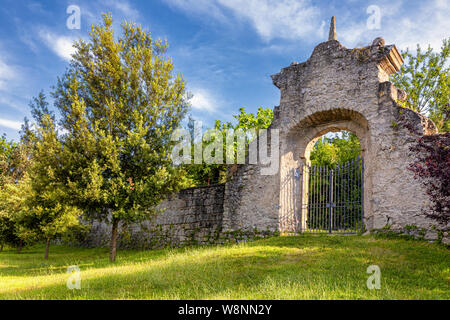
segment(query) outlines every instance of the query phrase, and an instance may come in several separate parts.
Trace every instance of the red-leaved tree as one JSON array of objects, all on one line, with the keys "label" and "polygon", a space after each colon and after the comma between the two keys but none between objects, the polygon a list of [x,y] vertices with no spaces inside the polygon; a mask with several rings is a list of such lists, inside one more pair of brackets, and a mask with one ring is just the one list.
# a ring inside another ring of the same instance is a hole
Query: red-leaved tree
[{"label": "red-leaved tree", "polygon": [[430,210],[426,212],[426,215],[433,219],[443,223],[448,223],[450,220],[450,133],[430,135],[421,137],[410,150],[417,153],[417,160],[408,168],[415,173],[415,178],[421,180],[432,203]]}]

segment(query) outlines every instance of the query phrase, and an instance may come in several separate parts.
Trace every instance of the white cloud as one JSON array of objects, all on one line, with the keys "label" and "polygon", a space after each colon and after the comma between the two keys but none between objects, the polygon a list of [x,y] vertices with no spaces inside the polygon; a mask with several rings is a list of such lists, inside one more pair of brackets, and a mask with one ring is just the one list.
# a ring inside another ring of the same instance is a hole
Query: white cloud
[{"label": "white cloud", "polygon": [[20,130],[21,128],[22,123],[21,122],[4,119],[1,119],[0,117],[0,126],[16,130]]},{"label": "white cloud", "polygon": [[217,104],[216,100],[212,97],[210,93],[204,89],[193,89],[192,92],[193,96],[190,100],[191,105],[193,109],[200,111],[213,112],[217,109]]},{"label": "white cloud", "polygon": [[6,90],[3,90],[2,94],[0,96],[0,104],[3,104],[11,108],[15,109],[21,113],[26,113],[28,110],[27,105],[27,101],[28,97],[20,96],[19,96],[9,91],[13,91],[9,88],[6,88]]},{"label": "white cloud", "polygon": [[[2,115],[4,114],[3,105],[23,113],[27,110],[26,103],[23,105],[24,95],[22,89],[26,84],[26,80],[23,75],[25,74],[23,67],[19,65],[10,63],[11,59],[10,53],[2,48],[0,48],[0,105],[2,105]],[[19,95],[17,91],[21,92]],[[0,47],[3,47],[1,43]]]},{"label": "white cloud", "polygon": [[50,49],[61,58],[67,61],[71,61],[71,55],[76,52],[74,46],[73,48],[74,39],[70,37],[64,36],[59,36],[47,31],[42,30],[39,32],[39,36]]},{"label": "white cloud", "polygon": [[[413,6],[407,1],[378,0],[374,3],[380,8],[381,18],[381,30],[369,30],[365,22],[370,15],[366,13],[366,8],[370,5],[343,7],[336,9],[331,13],[336,15],[338,40],[349,47],[368,45],[376,37],[383,36],[387,43],[394,43],[401,49],[408,47],[414,49],[419,42],[424,48],[429,44],[435,49],[441,49],[442,39],[449,37],[450,23],[450,0],[444,0],[422,1]],[[263,40],[268,42],[274,39],[297,40],[311,40],[315,42],[326,39],[328,28],[328,18],[324,21],[324,12],[310,0],[163,0],[171,6],[185,12],[190,15],[199,16],[203,19],[213,19],[223,23],[236,24],[236,20],[249,22]]]},{"label": "white cloud", "polygon": [[301,38],[306,38],[313,34],[317,34],[320,29],[320,22],[318,19],[320,10],[308,0],[285,0],[281,1],[277,0],[217,0],[220,4],[234,12],[239,17],[249,20],[263,39],[269,41],[274,38],[294,39]]},{"label": "white cloud", "polygon": [[321,23],[319,16],[320,11],[318,7],[313,5],[310,0],[212,0],[208,1],[204,0],[189,0],[185,1],[179,0],[164,0],[172,6],[192,14],[196,14],[207,15],[223,22],[226,21],[229,13],[238,19],[250,22],[262,39],[268,41],[276,38],[285,39],[296,39],[301,38],[305,39],[319,35],[320,31]]},{"label": "white cloud", "polygon": [[6,63],[0,59],[0,90],[6,89],[7,83],[15,78],[16,78],[16,72],[14,68]]},{"label": "white cloud", "polygon": [[190,14],[210,17],[223,23],[227,22],[227,18],[222,9],[216,2],[216,0],[163,0],[171,7],[179,9],[186,12]]},{"label": "white cloud", "polygon": [[[399,49],[405,49],[408,47],[414,51],[418,42],[424,49],[429,45],[436,50],[440,49],[443,39],[449,37],[450,23],[450,1],[446,0],[437,0],[418,3],[418,8],[411,8],[408,2],[393,2],[387,1],[379,5],[381,13],[381,30],[369,30],[366,25],[366,20],[353,21],[348,19],[340,19],[337,14],[337,30],[338,40],[342,41],[348,47],[368,45],[376,37],[381,36],[385,38],[387,44],[396,44]],[[352,21],[346,24],[347,20]]]},{"label": "white cloud", "polygon": [[139,11],[132,7],[132,6],[128,1],[122,0],[103,0],[102,3],[106,6],[114,8],[121,12],[125,17],[125,18],[129,18],[133,20],[137,20],[139,17]]},{"label": "white cloud", "polygon": [[388,29],[390,35],[385,38],[389,39],[403,49],[407,47],[411,49],[415,49],[418,42],[422,47],[426,47],[429,45],[436,50],[439,50],[442,44],[442,40],[450,36],[449,29],[450,31],[450,7],[443,8],[435,7],[426,3],[420,12],[422,13],[405,18],[399,20],[397,25],[393,23]]}]

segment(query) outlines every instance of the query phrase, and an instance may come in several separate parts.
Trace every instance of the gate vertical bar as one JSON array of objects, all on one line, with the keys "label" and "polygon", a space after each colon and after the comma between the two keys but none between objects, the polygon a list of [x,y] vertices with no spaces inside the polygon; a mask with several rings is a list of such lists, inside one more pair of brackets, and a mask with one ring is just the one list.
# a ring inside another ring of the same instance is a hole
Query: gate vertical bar
[{"label": "gate vertical bar", "polygon": [[332,233],[332,223],[333,205],[333,169],[331,170],[330,171],[329,179],[330,183],[330,187],[329,212],[329,233]]},{"label": "gate vertical bar", "polygon": [[349,167],[348,171],[349,175],[348,188],[348,202],[350,215],[349,216],[349,224],[348,229],[350,233],[354,230],[354,220],[355,222],[354,215],[354,205],[353,200],[354,202],[352,188],[353,190],[354,177],[355,163],[355,159],[351,159],[349,163]]},{"label": "gate vertical bar", "polygon": [[364,161],[363,157],[360,157],[361,175],[360,180],[361,186],[360,191],[361,189],[361,226],[360,228],[362,233],[364,230]]}]

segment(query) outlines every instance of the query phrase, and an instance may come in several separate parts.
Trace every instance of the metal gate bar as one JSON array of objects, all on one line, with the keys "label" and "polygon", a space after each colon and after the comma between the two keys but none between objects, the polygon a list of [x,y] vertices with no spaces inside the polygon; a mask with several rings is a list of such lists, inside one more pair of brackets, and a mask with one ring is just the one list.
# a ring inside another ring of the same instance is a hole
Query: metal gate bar
[{"label": "metal gate bar", "polygon": [[[340,233],[344,234],[361,232],[363,229],[364,201],[363,197],[364,191],[364,164],[363,157],[358,157],[343,164],[332,168],[317,166],[310,166],[306,165],[299,170],[303,174],[308,174],[307,179],[302,179],[302,190],[307,190],[306,195],[301,195],[300,217],[299,221],[303,221],[301,231],[305,233]],[[306,218],[301,216],[306,214]]]}]

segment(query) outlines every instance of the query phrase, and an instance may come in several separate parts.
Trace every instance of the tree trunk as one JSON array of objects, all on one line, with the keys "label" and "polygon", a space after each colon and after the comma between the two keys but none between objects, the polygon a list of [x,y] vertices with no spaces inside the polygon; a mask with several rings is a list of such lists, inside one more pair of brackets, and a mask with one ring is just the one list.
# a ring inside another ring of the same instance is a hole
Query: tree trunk
[{"label": "tree trunk", "polygon": [[23,240],[20,240],[19,243],[19,245],[17,249],[17,253],[21,253],[23,245]]},{"label": "tree trunk", "polygon": [[50,238],[47,238],[46,244],[45,253],[44,259],[48,259],[49,251]]},{"label": "tree trunk", "polygon": [[111,242],[110,261],[113,262],[115,261],[116,257],[117,245],[117,241],[118,229],[119,219],[113,218],[112,223],[112,229]]}]

